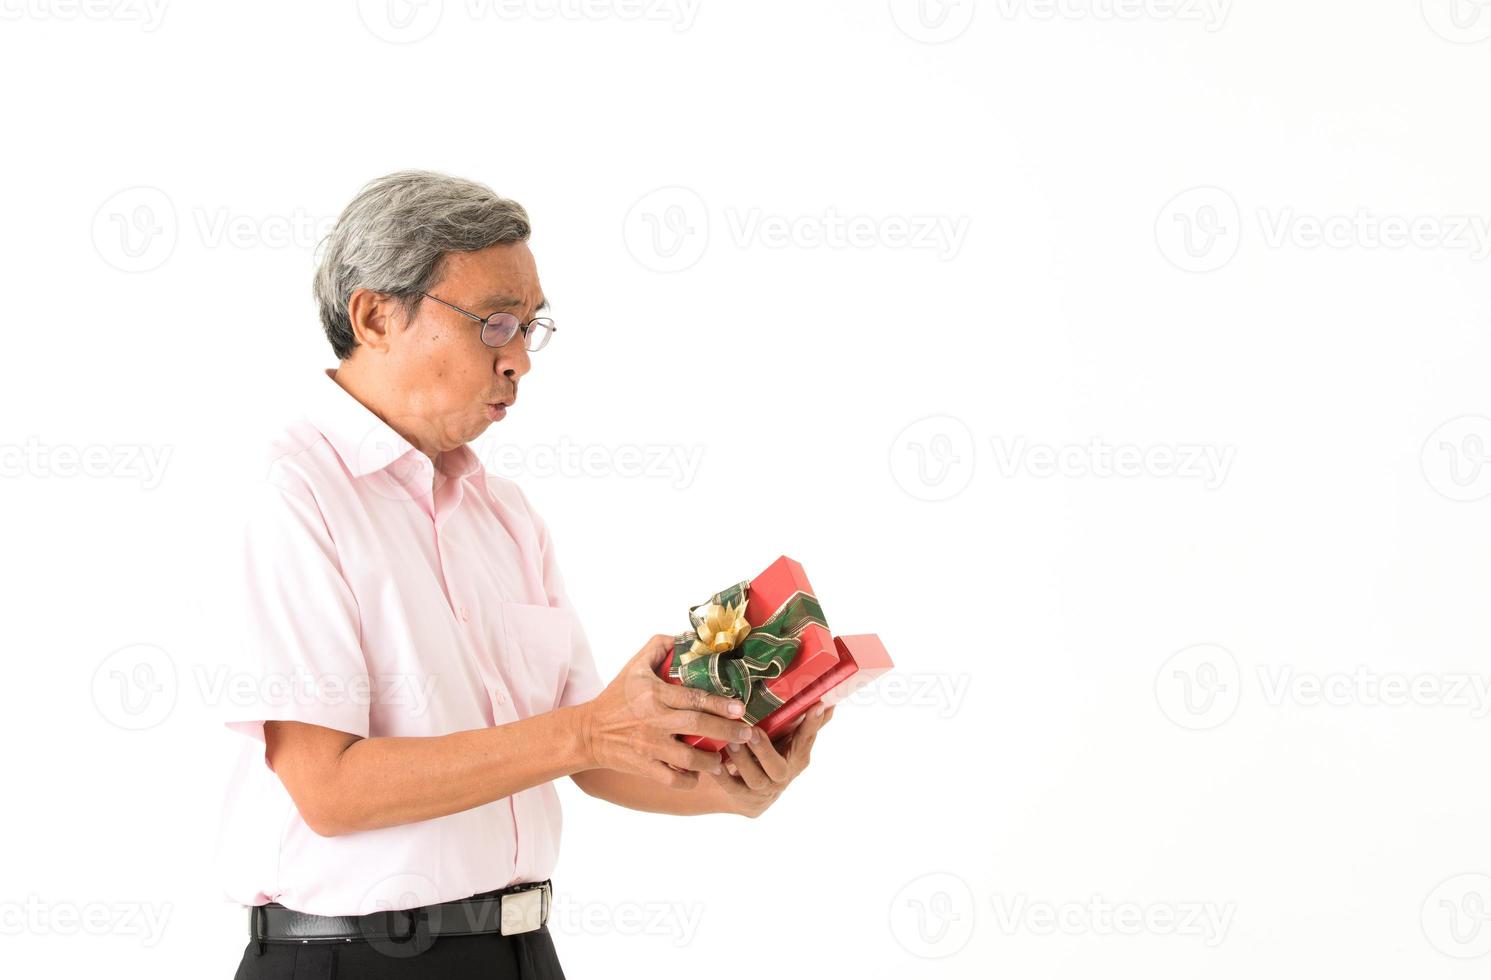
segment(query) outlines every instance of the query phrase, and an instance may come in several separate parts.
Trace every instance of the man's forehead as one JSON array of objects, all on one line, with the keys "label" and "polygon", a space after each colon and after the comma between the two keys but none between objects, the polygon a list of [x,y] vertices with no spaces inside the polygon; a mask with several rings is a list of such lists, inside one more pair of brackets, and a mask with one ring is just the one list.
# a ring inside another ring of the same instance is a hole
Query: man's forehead
[{"label": "man's forehead", "polygon": [[[491,311],[502,311],[526,307],[527,302],[505,291],[497,291],[486,294],[478,301],[478,305],[483,309]],[[537,311],[548,308],[547,298],[540,297],[538,304],[533,308]]]},{"label": "man's forehead", "polygon": [[474,251],[453,253],[446,256],[442,280],[468,300],[472,309],[485,313],[520,310],[535,302],[534,310],[546,309],[549,303],[542,293],[531,253],[522,242],[494,246]]}]

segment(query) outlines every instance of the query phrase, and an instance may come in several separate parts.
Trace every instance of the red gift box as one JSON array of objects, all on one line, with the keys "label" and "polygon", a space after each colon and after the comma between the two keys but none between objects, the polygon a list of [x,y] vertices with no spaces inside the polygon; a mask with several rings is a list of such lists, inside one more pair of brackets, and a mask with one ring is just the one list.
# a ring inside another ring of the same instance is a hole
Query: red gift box
[{"label": "red gift box", "polygon": [[758,726],[768,738],[774,738],[807,710],[819,702],[829,705],[837,704],[894,667],[890,657],[876,633],[834,637],[838,662],[835,666],[762,721]]},{"label": "red gift box", "polygon": [[[820,700],[832,705],[894,666],[884,647],[873,633],[833,638],[825,628],[814,624],[804,628],[798,653],[781,676],[764,682],[766,688],[783,703],[756,724],[769,739],[774,737]],[[747,593],[746,621],[754,627],[765,621],[798,590],[817,597],[800,564],[784,555],[751,581]],[[687,743],[707,751],[724,751],[725,741],[698,735],[679,736]],[[671,650],[660,667],[662,678],[678,685],[682,681],[670,676],[674,654]]]}]

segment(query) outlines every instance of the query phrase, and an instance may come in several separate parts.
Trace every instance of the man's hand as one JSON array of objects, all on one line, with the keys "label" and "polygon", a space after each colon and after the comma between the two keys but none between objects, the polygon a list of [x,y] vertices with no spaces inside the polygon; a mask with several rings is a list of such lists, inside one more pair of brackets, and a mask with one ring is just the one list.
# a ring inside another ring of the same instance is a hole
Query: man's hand
[{"label": "man's hand", "polygon": [[775,743],[758,731],[756,739],[745,746],[729,745],[731,774],[708,777],[716,790],[728,800],[734,812],[753,818],[758,816],[774,803],[781,793],[809,764],[811,751],[819,731],[833,717],[834,707],[819,705],[806,713]]},{"label": "man's hand", "polygon": [[696,689],[669,684],[655,673],[671,649],[671,636],[658,634],[649,641],[595,699],[583,705],[582,736],[592,768],[612,769],[646,776],[675,789],[690,789],[697,785],[700,773],[723,774],[718,753],[702,751],[677,739],[675,735],[702,735],[733,743],[745,742],[754,729],[738,719],[745,709],[741,702]]}]

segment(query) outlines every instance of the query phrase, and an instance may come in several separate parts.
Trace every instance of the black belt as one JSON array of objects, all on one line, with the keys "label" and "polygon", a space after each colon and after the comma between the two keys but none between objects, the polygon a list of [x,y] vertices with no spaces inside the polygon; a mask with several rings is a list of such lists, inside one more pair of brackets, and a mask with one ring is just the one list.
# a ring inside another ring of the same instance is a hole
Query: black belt
[{"label": "black belt", "polygon": [[366,941],[411,953],[427,950],[437,936],[463,936],[496,933],[506,936],[535,931],[546,926],[552,902],[552,880],[520,884],[458,900],[415,908],[357,915],[317,915],[294,910],[275,903],[250,907],[250,935],[261,954],[265,943],[332,943]]}]

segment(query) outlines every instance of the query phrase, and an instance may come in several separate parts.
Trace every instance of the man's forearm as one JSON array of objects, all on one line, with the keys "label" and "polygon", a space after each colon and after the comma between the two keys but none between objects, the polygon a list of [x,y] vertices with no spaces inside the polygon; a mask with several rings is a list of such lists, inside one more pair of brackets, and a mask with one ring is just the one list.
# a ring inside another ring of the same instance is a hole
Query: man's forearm
[{"label": "man's forearm", "polygon": [[318,833],[329,835],[387,827],[445,816],[502,799],[520,791],[587,769],[591,764],[583,737],[581,708],[571,706],[499,726],[430,737],[378,737],[355,740],[341,752],[329,784],[318,789]]},{"label": "man's forearm", "polygon": [[575,783],[588,795],[634,810],[684,816],[735,812],[728,798],[718,791],[714,778],[701,773],[695,788],[684,790],[673,789],[638,775],[603,769],[588,769],[572,775]]}]

